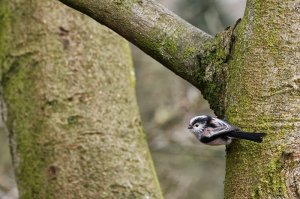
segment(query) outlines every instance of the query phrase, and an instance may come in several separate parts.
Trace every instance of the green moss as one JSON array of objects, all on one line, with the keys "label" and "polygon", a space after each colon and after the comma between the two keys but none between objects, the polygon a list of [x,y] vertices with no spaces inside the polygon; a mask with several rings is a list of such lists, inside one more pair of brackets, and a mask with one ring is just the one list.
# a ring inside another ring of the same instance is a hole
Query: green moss
[{"label": "green moss", "polygon": [[[41,85],[35,85],[35,79],[40,78],[34,71],[40,67],[34,58],[34,54],[29,51],[23,52],[19,50],[23,47],[15,48],[15,44],[11,41],[17,41],[24,35],[18,35],[18,31],[13,28],[18,27],[21,31],[25,20],[28,16],[24,17],[22,11],[16,12],[11,10],[11,4],[7,1],[1,1],[0,6],[0,54],[1,76],[1,81],[3,88],[4,96],[8,109],[8,119],[7,124],[10,134],[12,155],[18,181],[18,186],[21,198],[38,198],[41,196],[51,198],[51,193],[47,191],[50,189],[51,185],[49,185],[47,168],[52,159],[46,159],[52,151],[46,146],[41,146],[43,141],[43,133],[48,133],[43,129],[47,129],[43,120],[42,109],[41,105],[36,98],[37,87]],[[21,15],[23,17],[17,18]],[[10,31],[14,29],[16,31]],[[21,34],[27,34],[23,32]]]},{"label": "green moss", "polygon": [[250,191],[252,188],[251,194],[252,198],[266,198],[271,195],[275,198],[280,197],[286,197],[287,195],[287,191],[285,183],[285,177],[283,173],[282,174],[283,168],[283,164],[280,151],[278,151],[274,153],[276,154],[272,154],[272,157],[267,159],[261,166],[260,164],[261,170],[258,174],[259,174],[259,182],[251,187],[249,187]]},{"label": "green moss", "polygon": [[200,65],[199,69],[196,73],[196,78],[198,79],[199,85],[204,96],[210,103],[211,108],[214,110],[216,115],[223,117],[225,110],[225,98],[227,75],[227,66],[229,61],[231,40],[230,39],[231,29],[221,33],[215,37],[213,41],[206,42],[204,49],[205,49],[201,55]]},{"label": "green moss", "polygon": [[[286,197],[287,193],[285,182],[285,177],[283,173],[283,167],[284,163],[282,159],[282,154],[285,149],[284,145],[277,145],[278,140],[282,140],[290,127],[284,128],[277,133],[276,130],[272,125],[275,119],[269,116],[259,116],[251,119],[251,123],[255,123],[256,131],[263,132],[269,134],[264,138],[264,142],[260,144],[244,141],[236,142],[232,150],[228,151],[229,155],[227,161],[226,184],[230,187],[227,183],[233,183],[237,177],[235,173],[244,173],[245,176],[237,178],[249,178],[247,179],[253,183],[250,185],[246,185],[248,190],[243,192],[249,192],[252,198],[266,198],[271,195],[275,198],[279,196]],[[241,121],[247,111],[252,111],[248,109],[251,104],[239,107],[239,112],[232,111],[232,109],[228,109],[228,116],[231,123],[241,127],[246,127],[248,128],[241,128],[246,131],[253,131],[253,125],[249,126],[249,121]],[[231,153],[235,150],[240,152],[238,153]],[[265,151],[268,151],[272,154],[265,154]],[[250,169],[245,170],[245,166]],[[239,101],[239,104],[245,102]],[[257,178],[260,181],[255,182]],[[233,196],[229,196],[224,198],[229,198]],[[271,153],[269,150],[272,148]]]},{"label": "green moss", "polygon": [[166,51],[173,55],[174,55],[176,54],[178,50],[177,48],[177,44],[171,39],[167,37],[163,42],[163,44],[162,44]]},{"label": "green moss", "polygon": [[[229,65],[228,87],[227,96],[228,107],[226,113],[231,123],[247,131],[254,131],[268,133],[261,145],[243,142],[238,142],[234,149],[228,151],[226,179],[225,187],[229,187],[225,190],[225,198],[238,198],[232,192],[231,187],[244,190],[240,191],[247,194],[253,198],[287,198],[287,190],[284,171],[285,163],[282,157],[286,147],[282,141],[287,133],[294,128],[290,125],[283,126],[278,129],[278,112],[276,110],[278,105],[275,104],[276,90],[269,89],[264,83],[269,77],[268,69],[275,66],[268,66],[267,57],[271,55],[272,59],[276,59],[276,64],[280,65],[281,60],[277,57],[280,44],[279,29],[266,27],[266,21],[259,20],[260,16],[264,16],[269,8],[260,6],[268,6],[265,2],[259,1],[249,1],[247,7],[246,15],[235,32],[237,36],[236,43],[233,50],[233,58]],[[256,48],[260,50],[264,49],[264,56],[257,56]],[[271,17],[278,17],[274,15],[268,18],[268,23],[272,24],[275,20]],[[242,185],[248,188],[242,188],[237,182],[242,180],[247,181]],[[253,17],[258,20],[253,21]],[[272,100],[272,104],[267,103]],[[236,149],[240,151],[235,153]]]},{"label": "green moss", "polygon": [[6,56],[11,44],[10,41],[11,40],[10,30],[11,18],[7,1],[4,0],[0,2],[0,80],[2,80],[2,74],[6,72],[4,71],[7,71],[9,67],[9,64],[7,64],[8,61]]},{"label": "green moss", "polygon": [[[159,50],[160,45],[157,45],[159,44],[155,42],[151,42],[153,41],[148,39],[148,38],[140,36],[142,37],[138,38],[140,42],[140,46],[145,48],[142,50],[144,50],[149,53],[152,52],[154,57],[158,57],[160,56],[159,52],[160,48]],[[159,33],[158,30],[156,30],[155,28],[149,31],[151,32],[149,34],[153,37],[151,38],[156,38]]]},{"label": "green moss", "polygon": [[184,59],[188,58],[194,54],[197,50],[195,47],[188,47],[184,49],[183,56]]},{"label": "green moss", "polygon": [[42,137],[42,129],[45,129],[41,114],[40,105],[35,98],[35,85],[33,81],[35,77],[33,76],[32,67],[36,67],[34,63],[30,61],[29,57],[22,59],[17,71],[5,81],[4,92],[4,96],[7,102],[9,112],[7,125],[11,130],[11,136],[16,138],[17,142],[17,146],[10,146],[16,150],[17,150],[17,154],[13,154],[13,162],[18,165],[21,158],[22,162],[22,166],[18,167],[17,173],[20,191],[22,194],[22,198],[34,198],[35,196],[48,195],[47,190],[48,190],[47,173],[43,168],[47,168],[47,165],[52,161],[49,159],[45,159],[41,157],[49,157],[47,147],[42,147],[37,144]]}]

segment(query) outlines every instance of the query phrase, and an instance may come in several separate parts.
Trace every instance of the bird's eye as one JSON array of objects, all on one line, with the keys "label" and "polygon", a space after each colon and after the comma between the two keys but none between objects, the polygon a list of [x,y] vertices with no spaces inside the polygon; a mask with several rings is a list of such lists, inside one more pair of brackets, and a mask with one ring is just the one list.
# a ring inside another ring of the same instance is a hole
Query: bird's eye
[{"label": "bird's eye", "polygon": [[199,127],[199,124],[196,124],[193,126],[198,127]]}]

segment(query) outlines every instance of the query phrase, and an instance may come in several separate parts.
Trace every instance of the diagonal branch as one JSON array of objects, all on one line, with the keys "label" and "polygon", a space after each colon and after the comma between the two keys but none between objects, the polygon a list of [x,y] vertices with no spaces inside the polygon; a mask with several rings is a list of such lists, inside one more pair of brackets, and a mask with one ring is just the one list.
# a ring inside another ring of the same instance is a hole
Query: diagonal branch
[{"label": "diagonal branch", "polygon": [[[86,14],[119,34],[137,46],[149,55],[164,65],[172,71],[197,87],[201,90],[205,98],[209,100],[210,104],[217,114],[222,114],[224,107],[223,100],[224,92],[219,91],[223,89],[224,73],[222,67],[217,67],[224,63],[228,58],[231,34],[231,30],[214,38],[199,29],[196,28],[182,19],[153,0],[63,0],[59,0],[67,5]],[[217,100],[215,99],[217,94]]]}]

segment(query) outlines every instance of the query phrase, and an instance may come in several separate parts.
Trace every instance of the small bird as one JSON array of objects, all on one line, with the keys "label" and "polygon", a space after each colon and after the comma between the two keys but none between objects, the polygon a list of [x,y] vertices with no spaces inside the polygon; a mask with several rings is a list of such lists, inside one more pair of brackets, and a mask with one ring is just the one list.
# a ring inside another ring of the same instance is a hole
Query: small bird
[{"label": "small bird", "polygon": [[263,137],[267,134],[263,133],[256,133],[244,132],[222,120],[206,115],[200,115],[202,116],[197,116],[191,119],[188,128],[197,138],[200,142],[210,145],[227,145],[231,143],[234,138],[249,140],[255,142],[260,143],[263,141]]}]

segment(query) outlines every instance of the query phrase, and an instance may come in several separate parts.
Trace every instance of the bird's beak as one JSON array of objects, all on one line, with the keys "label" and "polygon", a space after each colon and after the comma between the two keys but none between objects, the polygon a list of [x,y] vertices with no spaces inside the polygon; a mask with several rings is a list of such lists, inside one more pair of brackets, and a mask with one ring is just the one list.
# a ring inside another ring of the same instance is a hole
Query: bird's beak
[{"label": "bird's beak", "polygon": [[192,129],[193,127],[194,126],[190,125],[189,124],[188,129]]}]

